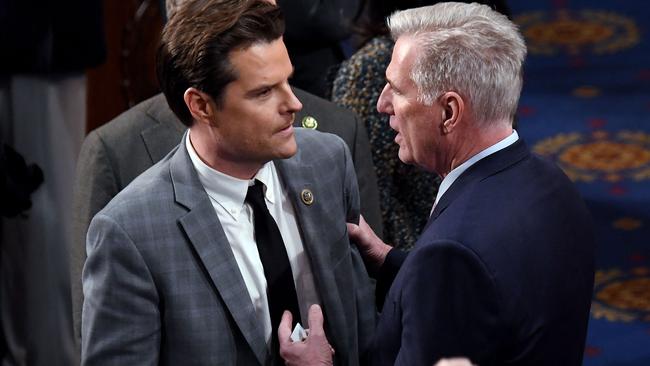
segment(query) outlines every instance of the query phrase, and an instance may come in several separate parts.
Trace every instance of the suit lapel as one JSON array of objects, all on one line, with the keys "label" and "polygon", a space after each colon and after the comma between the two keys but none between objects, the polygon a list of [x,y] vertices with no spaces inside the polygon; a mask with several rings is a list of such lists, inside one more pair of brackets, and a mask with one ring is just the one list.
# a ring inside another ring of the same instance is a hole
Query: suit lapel
[{"label": "suit lapel", "polygon": [[521,138],[518,141],[502,150],[496,152],[480,160],[463,172],[451,186],[443,195],[434,209],[425,228],[441,214],[470,184],[480,181],[494,174],[507,168],[523,159],[530,154],[525,143]]},{"label": "suit lapel", "polygon": [[155,122],[152,126],[142,131],[141,136],[152,163],[156,163],[169,153],[171,147],[178,145],[181,141],[181,137],[186,129],[180,122],[168,106],[163,94],[159,94],[151,99],[146,112],[147,117],[151,119]]},{"label": "suit lapel", "polygon": [[199,257],[212,282],[240,330],[256,356],[260,364],[264,365],[267,357],[267,348],[263,332],[257,321],[257,316],[229,243],[212,205],[200,182],[187,153],[184,140],[172,158],[170,169],[175,194],[175,198],[178,203],[188,208],[189,212],[178,220],[180,224]]},{"label": "suit lapel", "polygon": [[[316,286],[322,302],[321,306],[325,316],[325,329],[328,335],[328,339],[333,345],[335,349],[342,346],[338,343],[348,337],[344,332],[347,327],[343,313],[343,305],[341,301],[337,284],[332,269],[334,265],[330,251],[331,247],[328,243],[331,233],[319,218],[323,218],[327,214],[323,207],[325,203],[325,194],[318,190],[319,186],[316,182],[318,178],[316,168],[309,162],[300,161],[300,152],[290,159],[274,161],[294,209],[304,247],[308,255]],[[305,204],[301,198],[304,189],[311,190],[315,202],[311,205]]]}]

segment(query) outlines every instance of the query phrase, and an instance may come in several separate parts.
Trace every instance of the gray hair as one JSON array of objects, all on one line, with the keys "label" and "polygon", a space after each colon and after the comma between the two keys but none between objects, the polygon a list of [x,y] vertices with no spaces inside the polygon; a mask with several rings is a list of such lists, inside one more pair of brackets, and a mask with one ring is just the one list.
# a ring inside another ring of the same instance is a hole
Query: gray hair
[{"label": "gray hair", "polygon": [[413,36],[420,52],[416,57],[410,76],[417,87],[420,102],[430,104],[444,92],[455,91],[468,100],[472,107],[477,124],[485,126],[494,121],[511,121],[515,115],[522,86],[522,65],[526,55],[526,45],[517,27],[505,16],[484,5],[459,3],[440,3],[432,6],[410,9],[398,12],[389,17],[388,23],[393,39],[405,36]]}]

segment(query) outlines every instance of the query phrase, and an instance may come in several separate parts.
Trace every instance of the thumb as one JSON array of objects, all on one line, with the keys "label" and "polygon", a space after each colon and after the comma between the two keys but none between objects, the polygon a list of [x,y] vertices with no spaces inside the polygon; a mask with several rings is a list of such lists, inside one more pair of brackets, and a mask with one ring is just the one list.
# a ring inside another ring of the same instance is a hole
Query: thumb
[{"label": "thumb", "polygon": [[324,317],[321,308],[318,304],[313,304],[309,309],[308,316],[309,334],[324,334],[323,324],[324,322]]},{"label": "thumb", "polygon": [[282,316],[281,321],[278,327],[278,337],[280,346],[285,345],[291,343],[290,337],[292,330],[291,328],[292,324],[292,314],[288,311],[284,311]]},{"label": "thumb", "polygon": [[364,215],[360,215],[359,226],[365,226],[363,225],[367,226],[368,225],[366,221],[363,216]]},{"label": "thumb", "polygon": [[346,223],[349,237],[352,241],[356,241],[356,240],[360,235],[360,230],[359,226],[353,223]]}]

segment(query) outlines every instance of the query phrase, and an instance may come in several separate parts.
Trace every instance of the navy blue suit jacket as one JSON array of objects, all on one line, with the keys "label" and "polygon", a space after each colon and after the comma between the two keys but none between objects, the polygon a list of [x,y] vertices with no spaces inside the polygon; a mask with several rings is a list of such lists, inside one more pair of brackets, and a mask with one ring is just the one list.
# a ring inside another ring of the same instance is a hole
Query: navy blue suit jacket
[{"label": "navy blue suit jacket", "polygon": [[554,165],[531,154],[522,140],[479,161],[461,175],[439,201],[426,228],[408,257],[392,250],[382,268],[383,276],[379,281],[392,280],[391,267],[396,275],[385,299],[374,343],[373,363],[377,365],[432,365],[441,357],[465,356],[481,366],[496,365],[581,365],[594,276],[594,240],[591,218],[581,198],[568,178]]}]

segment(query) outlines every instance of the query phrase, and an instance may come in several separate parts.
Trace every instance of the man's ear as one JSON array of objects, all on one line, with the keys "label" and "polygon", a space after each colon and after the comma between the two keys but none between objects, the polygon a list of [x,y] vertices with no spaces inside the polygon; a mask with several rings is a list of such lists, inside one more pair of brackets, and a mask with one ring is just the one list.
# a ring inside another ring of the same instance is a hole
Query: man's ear
[{"label": "man's ear", "polygon": [[184,101],[190,112],[194,120],[199,123],[211,124],[213,120],[214,106],[212,98],[207,94],[193,87],[189,87],[183,95]]},{"label": "man's ear", "polygon": [[462,119],[465,110],[463,98],[457,93],[452,91],[444,93],[439,99],[442,108],[443,122],[442,127],[444,133],[450,133],[456,128]]}]

